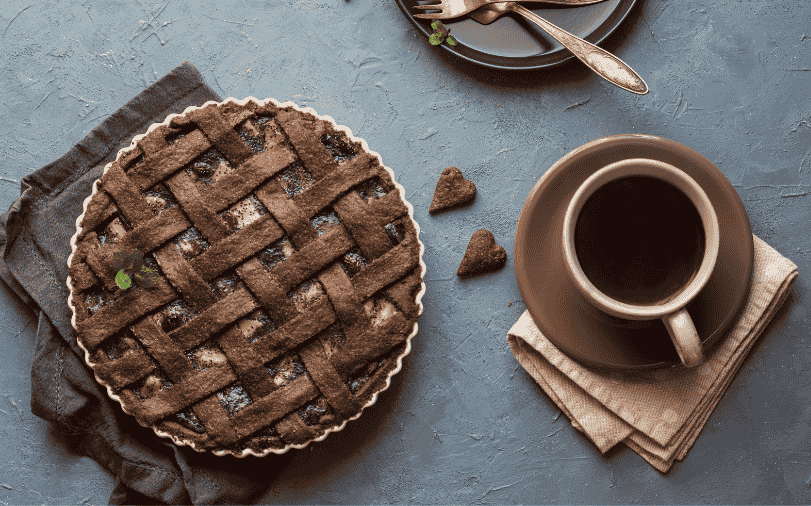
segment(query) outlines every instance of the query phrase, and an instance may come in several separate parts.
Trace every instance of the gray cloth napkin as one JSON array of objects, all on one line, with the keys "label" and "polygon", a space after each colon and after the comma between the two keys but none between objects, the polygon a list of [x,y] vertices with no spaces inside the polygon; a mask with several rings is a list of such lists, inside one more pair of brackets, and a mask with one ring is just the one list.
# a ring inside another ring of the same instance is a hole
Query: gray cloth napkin
[{"label": "gray cloth napkin", "polygon": [[679,364],[672,367],[643,372],[607,372],[590,369],[569,358],[551,343],[540,331],[526,310],[508,332],[507,339],[515,357],[571,421],[573,426],[587,435],[603,454],[622,441],[660,471],[667,472],[675,460],[682,460],[692,445],[755,341],[781,306],[798,274],[796,265],[754,235],[754,266],[751,290],[740,317],[716,346],[705,357],[705,363],[690,370]]},{"label": "gray cloth napkin", "polygon": [[259,466],[253,458],[223,458],[174,445],[140,425],[120,408],[95,381],[76,340],[76,333],[70,322],[72,313],[67,304],[67,257],[71,251],[70,240],[76,229],[75,222],[94,181],[100,177],[106,163],[114,159],[119,149],[129,145],[133,136],[144,132],[153,123],[163,121],[168,114],[182,112],[187,107],[219,99],[194,66],[187,61],[151,85],[108,117],[62,157],[24,177],[21,183],[21,195],[0,218],[0,277],[8,290],[16,294],[37,319],[36,345],[31,372],[31,412],[52,423],[71,452],[92,458],[116,476],[116,484],[109,501],[114,504],[166,502],[172,504],[214,504],[250,502],[269,489],[293,454],[267,456]]}]

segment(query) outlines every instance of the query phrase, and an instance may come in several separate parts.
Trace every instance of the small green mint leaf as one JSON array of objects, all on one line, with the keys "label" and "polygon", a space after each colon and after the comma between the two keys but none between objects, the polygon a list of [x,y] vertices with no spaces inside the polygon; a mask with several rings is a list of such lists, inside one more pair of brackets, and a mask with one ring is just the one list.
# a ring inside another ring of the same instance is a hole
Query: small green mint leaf
[{"label": "small green mint leaf", "polygon": [[429,38],[429,43],[433,45],[437,45],[441,44],[442,40],[440,34],[438,33],[433,33]]},{"label": "small green mint leaf", "polygon": [[155,271],[146,267],[143,267],[139,274],[135,274],[135,279],[138,285],[142,287],[149,288],[155,285],[159,278],[159,274]]},{"label": "small green mint leaf", "polygon": [[434,20],[431,24],[431,26],[433,30],[437,30],[438,29],[438,25],[441,24],[439,20]]},{"label": "small green mint leaf", "polygon": [[446,39],[449,45],[454,46],[458,43],[457,42],[455,38],[453,36],[449,35],[448,35]]},{"label": "small green mint leaf", "polygon": [[131,285],[131,280],[129,276],[125,273],[123,269],[122,269],[117,272],[115,277],[115,281],[118,286],[123,289],[128,289]]}]

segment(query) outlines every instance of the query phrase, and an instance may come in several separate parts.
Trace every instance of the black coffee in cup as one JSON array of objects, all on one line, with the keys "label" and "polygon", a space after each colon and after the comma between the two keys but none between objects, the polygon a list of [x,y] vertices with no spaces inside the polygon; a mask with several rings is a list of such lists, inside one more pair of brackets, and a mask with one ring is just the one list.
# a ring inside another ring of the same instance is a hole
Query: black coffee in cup
[{"label": "black coffee in cup", "polygon": [[701,266],[705,248],[705,236],[700,214],[690,199],[679,189],[667,182],[650,176],[628,176],[610,181],[599,188],[586,200],[577,219],[574,234],[575,251],[582,270],[594,286],[606,295],[621,302],[637,305],[659,305],[671,299],[687,286]]}]

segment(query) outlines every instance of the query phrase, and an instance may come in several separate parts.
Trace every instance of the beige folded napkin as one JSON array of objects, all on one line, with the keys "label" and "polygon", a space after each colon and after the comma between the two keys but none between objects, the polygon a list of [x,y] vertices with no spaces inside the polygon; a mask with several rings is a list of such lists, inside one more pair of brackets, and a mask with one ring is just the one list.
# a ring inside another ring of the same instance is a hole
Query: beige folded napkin
[{"label": "beige folded napkin", "polygon": [[752,287],[742,315],[705,357],[704,364],[688,370],[681,365],[645,372],[609,372],[590,369],[572,360],[558,349],[542,334],[526,310],[508,333],[507,339],[517,360],[538,383],[571,421],[573,426],[587,435],[603,453],[622,441],[660,471],[667,472],[676,459],[681,460],[694,442],[752,345],[782,304],[797,274],[797,266],[754,235],[754,263]]}]

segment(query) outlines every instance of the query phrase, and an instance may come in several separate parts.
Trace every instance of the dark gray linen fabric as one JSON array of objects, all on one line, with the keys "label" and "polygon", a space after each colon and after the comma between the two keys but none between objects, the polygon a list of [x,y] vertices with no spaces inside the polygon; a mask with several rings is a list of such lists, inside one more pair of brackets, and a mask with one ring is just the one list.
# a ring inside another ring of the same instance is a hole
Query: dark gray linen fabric
[{"label": "dark gray linen fabric", "polygon": [[217,457],[209,453],[198,453],[187,447],[178,447],[138,424],[133,417],[126,415],[96,382],[76,341],[76,333],[71,324],[72,313],[67,303],[67,258],[71,251],[70,241],[75,231],[75,220],[81,214],[84,199],[90,194],[93,181],[102,175],[103,168],[135,135],[145,132],[150,124],[163,121],[166,116],[220,97],[207,85],[195,67],[186,61],[142,92],[110,116],[59,159],[24,177],[21,182],[21,195],[0,218],[0,276],[7,288],[23,301],[37,318],[36,342],[31,375],[32,386],[31,409],[33,414],[53,423],[66,447],[73,452],[92,458],[116,476],[116,486],[110,498],[112,504],[147,503],[196,504],[246,503],[264,493],[293,454],[271,455],[260,460],[255,458]]}]

